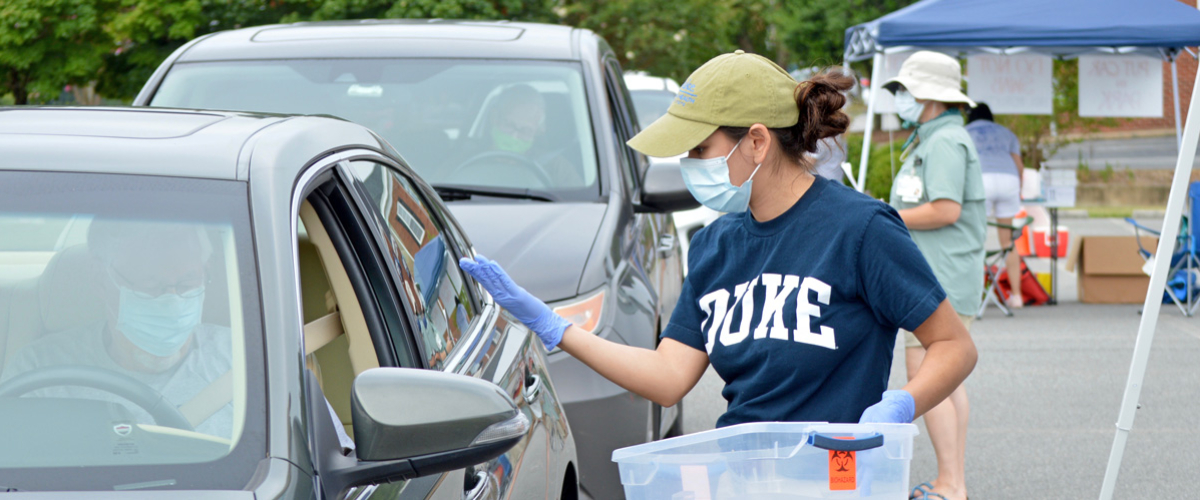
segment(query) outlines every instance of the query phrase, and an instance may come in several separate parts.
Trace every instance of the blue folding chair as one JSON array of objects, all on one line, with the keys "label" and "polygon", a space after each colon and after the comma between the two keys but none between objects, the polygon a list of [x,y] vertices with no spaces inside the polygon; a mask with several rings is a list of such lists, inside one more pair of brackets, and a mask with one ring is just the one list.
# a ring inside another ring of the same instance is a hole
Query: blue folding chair
[{"label": "blue folding chair", "polygon": [[[1185,316],[1192,317],[1200,306],[1200,182],[1193,182],[1189,185],[1187,202],[1181,222],[1175,250],[1172,254],[1170,268],[1164,295],[1178,307]],[[1147,260],[1151,257],[1154,249],[1146,249],[1140,240],[1141,232],[1146,232],[1155,236],[1161,236],[1160,232],[1146,227],[1138,223],[1131,218],[1125,220],[1134,226],[1140,255]]]}]

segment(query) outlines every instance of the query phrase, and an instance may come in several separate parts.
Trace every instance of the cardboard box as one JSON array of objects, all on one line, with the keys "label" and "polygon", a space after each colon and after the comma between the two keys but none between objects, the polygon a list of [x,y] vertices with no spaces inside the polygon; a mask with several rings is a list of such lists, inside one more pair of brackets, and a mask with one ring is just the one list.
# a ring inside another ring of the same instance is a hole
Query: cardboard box
[{"label": "cardboard box", "polygon": [[[1145,301],[1150,279],[1142,270],[1145,261],[1140,255],[1137,240],[1132,236],[1085,236],[1077,239],[1071,250],[1066,267],[1067,271],[1074,271],[1077,275],[1079,300],[1084,303],[1139,304]],[[1141,237],[1142,246],[1152,251],[1156,248],[1157,239],[1152,237]]]}]

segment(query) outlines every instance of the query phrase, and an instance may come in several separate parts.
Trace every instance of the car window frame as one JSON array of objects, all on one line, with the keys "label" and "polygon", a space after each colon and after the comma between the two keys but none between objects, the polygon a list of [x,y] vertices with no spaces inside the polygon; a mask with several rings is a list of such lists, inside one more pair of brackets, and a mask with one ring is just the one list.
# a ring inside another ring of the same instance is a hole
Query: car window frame
[{"label": "car window frame", "polygon": [[[376,246],[381,249],[387,244],[385,224],[377,210],[373,209],[367,193],[351,170],[349,163],[353,161],[371,161],[406,180],[416,190],[421,202],[427,209],[430,219],[443,234],[450,233],[451,237],[446,240],[448,250],[455,261],[463,257],[474,257],[474,251],[463,233],[436,193],[403,163],[385,155],[375,153],[358,155],[341,159],[338,167],[343,176],[353,179],[357,188],[352,194],[361,210],[371,213],[369,220]],[[468,324],[466,330],[448,353],[441,371],[461,373],[470,367],[465,361],[476,357],[474,352],[487,343],[482,341],[484,336],[493,334],[493,326],[498,316],[498,308],[481,286],[467,273],[456,270],[463,279],[468,296],[477,312]],[[408,322],[408,340],[419,347],[422,358],[422,367],[428,369],[428,355],[422,342],[416,340],[416,334],[419,330],[415,316],[415,309],[406,294],[399,292],[398,282],[401,278],[395,263],[385,257],[392,286],[399,298]],[[467,248],[458,248],[465,244]]]}]

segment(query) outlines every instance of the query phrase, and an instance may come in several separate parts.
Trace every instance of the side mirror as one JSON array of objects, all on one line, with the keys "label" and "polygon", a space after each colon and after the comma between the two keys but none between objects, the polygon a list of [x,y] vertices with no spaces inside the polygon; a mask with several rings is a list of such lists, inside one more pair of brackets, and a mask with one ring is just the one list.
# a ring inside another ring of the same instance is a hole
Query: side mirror
[{"label": "side mirror", "polygon": [[670,212],[693,209],[701,205],[689,192],[683,180],[678,160],[672,159],[665,159],[652,161],[643,179],[641,200],[636,210],[640,212]]},{"label": "side mirror", "polygon": [[351,406],[358,463],[326,478],[326,491],[337,494],[355,486],[414,478],[454,470],[485,462],[501,455],[518,442],[528,431],[530,423],[508,395],[493,383],[466,376],[430,370],[398,368],[374,368],[359,374],[353,382]]}]

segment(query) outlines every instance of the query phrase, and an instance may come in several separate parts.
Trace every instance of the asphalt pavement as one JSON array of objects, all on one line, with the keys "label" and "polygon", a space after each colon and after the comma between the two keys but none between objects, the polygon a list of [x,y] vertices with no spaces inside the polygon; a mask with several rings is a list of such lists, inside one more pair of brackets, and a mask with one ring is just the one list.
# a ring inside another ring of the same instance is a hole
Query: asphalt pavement
[{"label": "asphalt pavement", "polygon": [[[966,383],[972,409],[967,449],[967,479],[970,496],[978,500],[1020,498],[1097,498],[1108,461],[1140,319],[1139,305],[1082,305],[1075,300],[1074,275],[1060,268],[1060,305],[1025,308],[1006,318],[994,307],[971,328],[980,355],[978,365]],[[1163,305],[1138,412],[1126,450],[1115,498],[1197,498],[1196,464],[1200,463],[1200,338],[1200,318],[1184,318],[1173,306]],[[722,382],[711,369],[684,400],[686,433],[710,430],[727,405],[720,395]],[[912,485],[935,478],[937,464],[922,422],[918,421],[922,433],[915,439],[911,473]],[[1127,224],[1117,219],[1066,219],[1073,234],[1132,234]],[[897,389],[904,384],[902,347],[898,343],[890,385]],[[1048,260],[1030,259],[1030,267],[1048,269]],[[1158,227],[1162,220],[1145,220]]]}]

